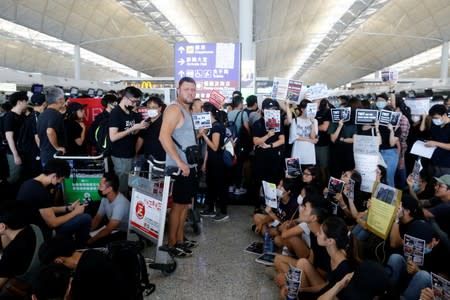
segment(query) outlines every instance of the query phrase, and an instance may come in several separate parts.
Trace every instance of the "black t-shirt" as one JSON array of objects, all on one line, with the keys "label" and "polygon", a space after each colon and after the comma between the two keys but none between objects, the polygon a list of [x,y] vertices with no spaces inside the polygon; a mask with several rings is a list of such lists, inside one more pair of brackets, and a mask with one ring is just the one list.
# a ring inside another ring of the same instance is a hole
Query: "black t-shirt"
[{"label": "black t-shirt", "polygon": [[63,116],[60,112],[56,110],[51,108],[47,108],[43,113],[39,115],[38,120],[37,127],[37,131],[40,142],[40,146],[41,160],[45,163],[49,161],[53,156],[56,152],[56,150],[51,144],[48,138],[47,133],[47,128],[52,128],[56,133],[58,145],[60,147],[65,147],[66,143],[65,131],[64,126],[64,120]]},{"label": "black t-shirt", "polygon": [[26,226],[23,230],[18,233],[16,237],[12,240],[4,250],[2,256],[0,260],[0,278],[12,278],[16,276],[24,274],[27,270],[30,264],[35,251],[36,239],[35,234],[31,226]]},{"label": "black t-shirt", "polygon": [[22,184],[17,194],[16,200],[22,205],[24,205],[24,212],[27,216],[30,223],[36,225],[40,228],[44,235],[44,236],[48,236],[50,230],[41,215],[39,211],[40,209],[52,207],[53,206],[47,188],[43,186],[40,182],[34,179],[29,179]]},{"label": "black t-shirt", "polygon": [[25,137],[22,140],[23,144],[22,147],[24,150],[24,155],[29,155],[33,157],[39,156],[39,148],[36,143],[35,138],[35,134],[37,134],[37,120],[40,113],[34,111],[27,115],[24,119],[23,131],[22,135]]},{"label": "black t-shirt", "polygon": [[159,136],[163,118],[160,115],[154,122],[150,123],[148,128],[139,132],[139,137],[143,138],[143,144],[139,154],[151,155],[157,160],[161,161],[165,161],[166,154],[159,140]]},{"label": "black t-shirt", "polygon": [[[252,131],[252,135],[255,137],[262,137],[264,136],[269,132],[266,130],[264,118],[260,118],[253,124]],[[281,147],[283,149],[284,145],[276,147],[264,149],[260,147],[256,147],[255,151],[273,152],[274,153],[279,152]],[[267,139],[265,143],[268,144],[276,142],[279,138],[280,135],[284,135],[283,134],[280,130],[280,132],[275,132],[275,134],[271,137]],[[280,123],[282,124],[284,123],[284,119],[282,117]]]},{"label": "black t-shirt", "polygon": [[77,121],[73,120],[65,120],[65,125],[67,140],[67,145],[66,154],[69,155],[75,156],[86,155],[87,153],[84,141],[82,145],[78,145],[75,140],[81,137],[82,131],[83,130],[81,126]]},{"label": "black t-shirt", "polygon": [[[132,112],[125,112],[119,105],[111,111],[109,119],[109,128],[113,127],[118,128],[118,132],[124,131],[132,127],[141,121],[141,117],[139,114]],[[131,158],[135,156],[135,154],[137,135],[135,134],[130,134],[116,141],[111,143],[111,155],[116,157],[123,158]]]},{"label": "black t-shirt", "polygon": [[291,220],[294,215],[294,218],[298,217],[298,208],[297,197],[290,197],[287,203],[285,205],[281,200],[279,203],[279,207],[276,211],[276,214],[279,219],[283,222],[289,220]]},{"label": "black t-shirt", "polygon": [[[443,143],[450,144],[450,122],[443,126],[444,127],[432,125],[431,132],[431,140]],[[434,165],[447,168],[450,168],[450,150],[445,150],[439,147],[437,147],[432,156],[431,159]]]},{"label": "black t-shirt", "polygon": [[[390,131],[387,126],[384,126],[380,125],[379,128],[380,133],[382,142],[380,145],[379,149],[382,150],[392,149],[396,149],[397,147],[396,145],[392,146],[391,147],[389,141],[390,135]],[[395,129],[394,136],[396,137],[400,137],[401,133],[401,129],[399,128],[398,127],[396,131]]]},{"label": "black t-shirt", "polygon": [[[316,118],[318,122],[318,126],[322,125],[325,121],[329,121],[331,123],[332,118],[331,117],[331,112],[328,108],[324,110],[318,111],[315,118]],[[327,146],[331,143],[330,134],[328,133],[328,129],[327,131],[323,131],[319,130],[318,135],[319,139],[315,146]]]},{"label": "black t-shirt", "polygon": [[[3,120],[3,124],[5,133],[8,132],[13,132],[13,138],[17,149],[17,143],[20,131],[24,121],[24,119],[23,115],[19,115],[12,111],[8,111],[5,115]],[[12,154],[10,147],[8,145],[7,150],[8,154]]]},{"label": "black t-shirt", "polygon": [[324,292],[331,288],[347,274],[353,272],[354,270],[349,260],[345,259],[333,270],[330,270],[327,274],[328,284],[326,288],[322,291]]},{"label": "black t-shirt", "polygon": [[123,284],[121,280],[120,276],[111,259],[102,252],[94,250],[88,250],[83,252],[77,265],[72,282],[72,295],[74,300],[107,299],[126,299],[122,293],[122,289]]},{"label": "black t-shirt", "polygon": [[330,257],[326,250],[326,248],[319,245],[318,246],[317,240],[317,236],[313,233],[311,232],[310,241],[311,239],[311,250],[313,251],[314,255],[314,259],[313,263],[314,267],[319,268],[325,272],[329,272],[331,269],[331,264]]},{"label": "black t-shirt", "polygon": [[207,150],[208,154],[207,161],[208,164],[220,165],[224,165],[223,158],[223,150],[225,135],[225,126],[219,122],[217,121],[212,124],[212,128],[209,131],[208,137],[211,141],[214,133],[219,133],[220,135],[219,141],[219,146],[217,150],[217,151],[212,150],[209,146],[207,146]]}]

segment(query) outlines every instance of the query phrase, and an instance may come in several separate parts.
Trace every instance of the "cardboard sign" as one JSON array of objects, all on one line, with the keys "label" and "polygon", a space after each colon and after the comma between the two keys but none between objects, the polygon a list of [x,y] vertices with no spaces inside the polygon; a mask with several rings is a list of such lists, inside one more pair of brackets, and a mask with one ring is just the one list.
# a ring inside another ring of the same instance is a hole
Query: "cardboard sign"
[{"label": "cardboard sign", "polygon": [[334,123],[338,123],[341,120],[343,120],[343,122],[346,122],[350,120],[351,114],[351,109],[350,107],[347,107],[343,108],[337,108],[331,109],[332,122]]},{"label": "cardboard sign", "polygon": [[209,102],[213,104],[217,109],[221,109],[225,100],[225,96],[224,96],[217,91],[215,90],[211,91],[209,101]]},{"label": "cardboard sign", "polygon": [[272,99],[283,100],[287,100],[294,103],[299,103],[299,96],[301,92],[303,83],[301,81],[284,78],[274,77],[271,95]]},{"label": "cardboard sign", "polygon": [[312,100],[320,100],[328,97],[329,96],[328,89],[326,84],[322,84],[318,83],[314,85],[309,87],[308,88],[305,93],[305,99]]},{"label": "cardboard sign", "polygon": [[359,171],[361,175],[362,179],[361,186],[361,190],[367,192],[371,192],[373,187],[374,182],[376,177],[376,172],[378,161],[379,152],[378,137],[374,136],[354,135],[354,141],[353,146],[355,165],[355,169]]},{"label": "cardboard sign", "polygon": [[369,109],[356,109],[355,122],[355,124],[362,125],[371,125],[375,124],[376,120],[378,120],[379,112],[380,111]]},{"label": "cardboard sign", "polygon": [[431,98],[427,97],[426,98],[422,98],[408,99],[405,100],[405,104],[411,109],[411,114],[414,115],[421,115],[428,114],[428,112],[430,108],[430,99]]}]

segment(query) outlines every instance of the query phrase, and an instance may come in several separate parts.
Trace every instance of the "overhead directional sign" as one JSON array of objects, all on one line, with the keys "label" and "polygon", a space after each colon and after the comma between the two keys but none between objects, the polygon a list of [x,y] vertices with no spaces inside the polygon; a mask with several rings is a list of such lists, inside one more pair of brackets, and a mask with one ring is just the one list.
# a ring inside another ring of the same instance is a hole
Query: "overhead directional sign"
[{"label": "overhead directional sign", "polygon": [[191,77],[197,82],[197,97],[207,101],[210,97],[211,93],[214,90],[227,97],[231,97],[233,91],[240,89],[240,43],[175,43],[175,49],[174,70],[175,86],[181,78],[186,76]]}]

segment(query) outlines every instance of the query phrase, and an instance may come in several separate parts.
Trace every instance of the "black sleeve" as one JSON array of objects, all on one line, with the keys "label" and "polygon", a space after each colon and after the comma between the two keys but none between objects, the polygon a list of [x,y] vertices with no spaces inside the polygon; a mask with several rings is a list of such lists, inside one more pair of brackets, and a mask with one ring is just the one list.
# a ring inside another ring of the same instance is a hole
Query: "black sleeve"
[{"label": "black sleeve", "polygon": [[3,120],[4,131],[6,132],[11,131],[9,132],[13,132],[15,131],[14,126],[14,116],[12,112],[7,112],[4,117]]},{"label": "black sleeve", "polygon": [[[62,114],[60,118],[58,115],[55,115],[55,117],[51,117],[47,119],[47,128],[51,128],[57,131],[61,128],[63,128],[64,124],[64,120],[62,116]],[[57,113],[59,114],[58,111]]]},{"label": "black sleeve", "polygon": [[267,131],[264,125],[264,119],[259,119],[253,124],[252,129],[252,135],[255,137],[262,137],[267,134]]},{"label": "black sleeve", "polygon": [[71,121],[66,124],[67,137],[73,140],[77,139],[77,138],[81,137],[82,129],[80,125],[73,121]]},{"label": "black sleeve", "polygon": [[120,129],[121,127],[121,119],[119,113],[121,112],[116,109],[118,108],[116,108],[112,110],[109,117],[109,127],[115,127]]}]

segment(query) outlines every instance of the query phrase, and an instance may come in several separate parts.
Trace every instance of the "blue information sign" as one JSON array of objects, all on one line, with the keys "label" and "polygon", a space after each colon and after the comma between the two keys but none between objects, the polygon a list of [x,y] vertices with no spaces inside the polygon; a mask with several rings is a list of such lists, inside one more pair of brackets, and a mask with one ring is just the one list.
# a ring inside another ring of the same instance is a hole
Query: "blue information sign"
[{"label": "blue information sign", "polygon": [[181,78],[186,76],[191,77],[197,82],[197,97],[208,101],[211,91],[215,90],[225,96],[229,97],[234,90],[239,90],[240,86],[240,43],[175,43],[175,66],[174,68],[175,72],[174,76],[176,85]]}]

